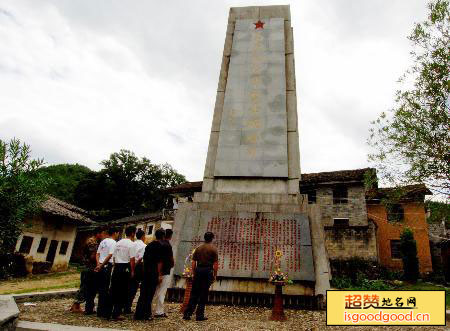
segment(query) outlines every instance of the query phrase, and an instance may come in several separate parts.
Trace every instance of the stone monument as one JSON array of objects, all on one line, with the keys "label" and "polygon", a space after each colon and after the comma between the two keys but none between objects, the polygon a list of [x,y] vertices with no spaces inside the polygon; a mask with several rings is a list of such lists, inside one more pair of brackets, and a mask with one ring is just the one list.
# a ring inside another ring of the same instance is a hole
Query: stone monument
[{"label": "stone monument", "polygon": [[182,275],[185,260],[194,247],[200,244],[206,231],[212,231],[215,235],[215,243],[219,251],[219,267],[218,280],[211,288],[217,301],[229,301],[230,294],[242,298],[273,293],[273,287],[268,281],[276,251],[282,251],[282,268],[295,283],[285,288],[284,294],[292,296],[324,297],[329,286],[329,268],[318,211],[299,192],[300,166],[293,37],[289,6],[231,7],[229,16],[205,170],[202,191],[195,194],[193,202],[181,205],[175,218],[173,243],[176,263],[174,270],[173,289],[184,287]]}]

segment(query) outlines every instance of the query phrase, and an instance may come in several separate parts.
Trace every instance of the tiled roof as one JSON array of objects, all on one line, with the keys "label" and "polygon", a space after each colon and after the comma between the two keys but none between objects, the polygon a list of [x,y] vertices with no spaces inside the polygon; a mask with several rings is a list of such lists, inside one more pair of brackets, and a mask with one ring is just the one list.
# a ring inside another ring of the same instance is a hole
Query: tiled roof
[{"label": "tiled roof", "polygon": [[187,182],[165,190],[168,193],[176,193],[195,192],[201,192],[202,188],[202,181],[197,181],[195,182]]},{"label": "tiled roof", "polygon": [[316,184],[320,183],[335,182],[355,182],[353,181],[364,182],[364,176],[366,172],[375,172],[375,168],[362,168],[364,169],[345,170],[326,172],[313,173],[309,173],[301,174],[301,178],[300,185]]},{"label": "tiled roof", "polygon": [[154,220],[161,219],[162,215],[161,216],[161,212],[155,212],[151,213],[147,213],[130,216],[109,222],[107,223],[110,225],[115,225],[124,224],[135,223],[144,222],[150,220]]},{"label": "tiled roof", "polygon": [[42,210],[47,213],[54,215],[63,217],[67,220],[77,224],[84,224],[82,225],[94,224],[95,222],[91,220],[88,216],[88,212],[80,208],[68,203],[51,196],[49,196],[46,201],[42,202]]},{"label": "tiled roof", "polygon": [[[306,173],[301,175],[300,185],[304,185],[321,183],[330,182],[352,182],[357,181],[364,182],[364,175],[367,171],[371,171],[375,172],[375,168],[364,168],[362,169],[348,170],[334,171],[330,172],[310,173]],[[202,188],[202,181],[198,181],[194,182],[187,182],[171,188],[165,190],[168,193],[179,193],[200,192]]]},{"label": "tiled roof", "polygon": [[432,195],[432,192],[427,188],[425,184],[415,184],[411,185],[407,185],[399,187],[394,187],[371,189],[366,192],[366,198],[370,200],[371,199],[378,199],[387,197],[391,193],[397,196],[401,200],[417,200],[418,197],[423,198],[424,195]]}]

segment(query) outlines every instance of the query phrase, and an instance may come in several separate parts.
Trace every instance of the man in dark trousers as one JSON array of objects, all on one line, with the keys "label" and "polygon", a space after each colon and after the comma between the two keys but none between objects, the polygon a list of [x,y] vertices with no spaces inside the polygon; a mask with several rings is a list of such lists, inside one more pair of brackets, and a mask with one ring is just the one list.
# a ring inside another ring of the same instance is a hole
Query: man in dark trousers
[{"label": "man in dark trousers", "polygon": [[204,235],[204,243],[195,249],[192,259],[193,280],[191,295],[188,305],[184,313],[183,319],[189,320],[195,309],[196,313],[196,320],[201,322],[208,319],[204,316],[205,306],[207,303],[209,288],[216,278],[218,270],[218,255],[217,248],[212,243],[215,235],[211,232],[206,232]]},{"label": "man in dark trousers", "polygon": [[135,246],[134,241],[136,230],[136,226],[128,226],[125,231],[126,237],[117,242],[113,255],[114,261],[114,269],[111,278],[111,290],[112,308],[111,317],[115,320],[122,320],[124,319],[120,316],[127,305],[129,298],[129,290],[128,286],[131,278],[134,278],[135,262]]},{"label": "man in dark trousers", "polygon": [[82,255],[82,260],[83,268],[81,272],[80,283],[80,287],[70,311],[75,312],[83,312],[80,306],[81,302],[85,302],[85,307],[84,314],[89,315],[94,313],[94,300],[97,293],[97,281],[96,277],[97,273],[93,270],[96,268],[96,255],[99,244],[105,236],[105,229],[101,227],[97,227],[94,231],[94,235],[87,239],[83,248]]},{"label": "man in dark trousers", "polygon": [[145,249],[143,260],[144,264],[144,273],[141,285],[140,295],[137,304],[134,318],[137,320],[152,320],[151,305],[157,286],[162,280],[162,269],[165,252],[164,241],[165,231],[162,229],[157,229],[155,233],[156,240],[149,243]]},{"label": "man in dark trousers", "polygon": [[111,301],[109,291],[113,259],[112,258],[115,248],[117,240],[119,236],[119,229],[112,227],[108,229],[108,235],[100,243],[96,254],[97,266],[94,270],[97,274],[98,303],[97,308],[97,316],[102,317],[109,318],[111,307]]},{"label": "man in dark trousers", "polygon": [[146,246],[143,240],[145,239],[145,232],[140,229],[136,233],[136,239],[138,239],[134,242],[135,248],[135,270],[134,277],[130,279],[129,290],[129,297],[127,305],[125,309],[124,308],[124,313],[128,314],[131,313],[131,307],[138,289],[143,278],[143,261],[142,261]]}]

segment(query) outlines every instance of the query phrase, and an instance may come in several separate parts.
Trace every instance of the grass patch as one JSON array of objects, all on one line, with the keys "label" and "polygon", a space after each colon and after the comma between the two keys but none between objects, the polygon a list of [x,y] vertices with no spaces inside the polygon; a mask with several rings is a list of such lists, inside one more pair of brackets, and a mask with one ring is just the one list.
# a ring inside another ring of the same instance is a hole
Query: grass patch
[{"label": "grass patch", "polygon": [[450,309],[450,288],[422,282],[418,282],[414,284],[406,283],[396,289],[401,290],[409,290],[413,291],[422,290],[445,290],[446,294],[446,307]]}]

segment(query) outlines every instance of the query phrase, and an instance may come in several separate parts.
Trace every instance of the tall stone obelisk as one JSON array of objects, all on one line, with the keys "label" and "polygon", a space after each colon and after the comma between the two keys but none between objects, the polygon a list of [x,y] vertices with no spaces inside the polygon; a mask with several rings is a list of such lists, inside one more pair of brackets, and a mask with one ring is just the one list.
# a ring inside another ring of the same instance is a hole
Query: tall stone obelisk
[{"label": "tall stone obelisk", "polygon": [[324,295],[329,285],[328,262],[323,240],[322,226],[310,222],[319,222],[315,208],[307,205],[299,192],[300,166],[293,36],[289,6],[231,7],[228,23],[203,182],[202,192],[195,194],[193,203],[183,204],[177,212],[174,227],[174,247],[176,262],[174,273],[174,288],[183,286],[182,274],[184,261],[189,252],[201,242],[204,232],[211,231],[216,235],[215,242],[219,251],[219,281],[213,285],[212,290],[218,293],[230,292],[242,296],[251,293],[273,293],[273,286],[266,282],[273,267],[275,251],[282,251],[282,268],[296,282],[285,290],[286,294],[296,296]]}]

